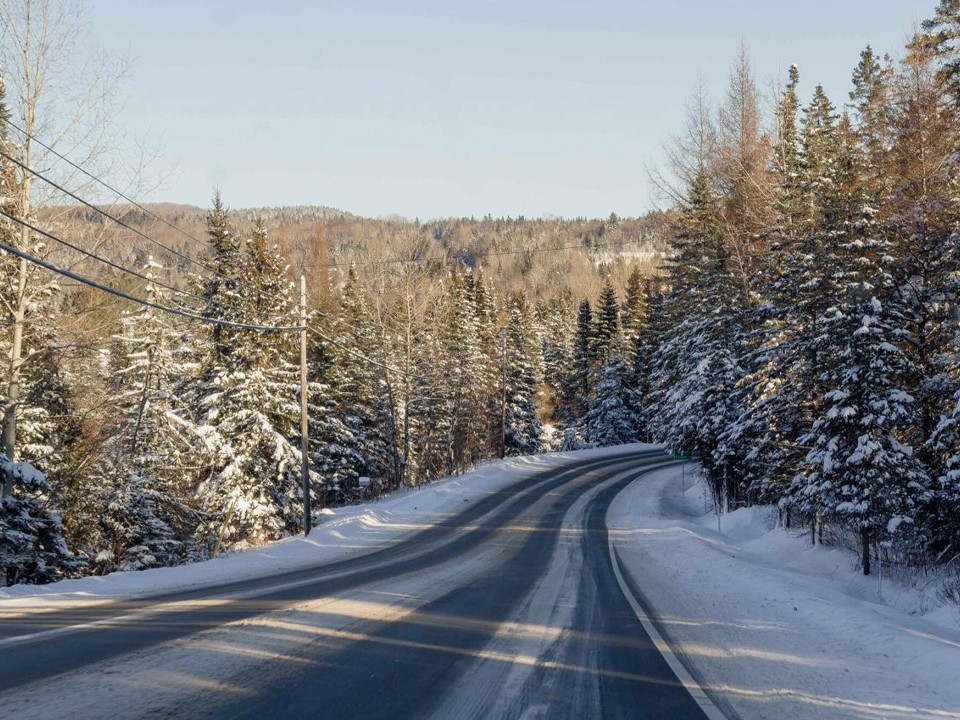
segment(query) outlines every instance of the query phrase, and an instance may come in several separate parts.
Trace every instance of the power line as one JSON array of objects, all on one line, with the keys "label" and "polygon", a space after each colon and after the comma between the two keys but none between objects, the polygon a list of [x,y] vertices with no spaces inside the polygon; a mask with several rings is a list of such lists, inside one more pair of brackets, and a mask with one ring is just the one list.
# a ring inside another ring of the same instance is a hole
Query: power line
[{"label": "power line", "polygon": [[[436,257],[387,259],[365,261],[338,262],[324,263],[308,263],[298,267],[316,269],[342,267],[399,264],[414,263],[445,262],[453,258],[449,256]],[[481,253],[484,258],[491,257],[557,252],[569,250],[591,250],[599,248],[641,244],[643,240],[631,240],[615,243],[605,243],[586,246],[581,244],[555,247],[551,248],[539,248],[523,250],[497,251]]]},{"label": "power line", "polygon": [[[5,243],[0,241],[0,250],[4,250],[16,256],[50,271],[120,298],[169,313],[208,324],[260,331],[303,331],[303,326],[276,326],[242,323],[206,317],[192,312],[159,304],[112,287],[49,262]],[[49,238],[56,239],[51,235],[18,218],[8,215],[12,220]]]},{"label": "power line", "polygon": [[[49,178],[15,158],[0,150],[0,156],[13,163],[76,201],[100,214],[124,228],[131,231],[150,242],[173,254],[185,259],[190,260],[187,256],[145,234],[104,210],[98,207],[58,184]],[[201,264],[202,268],[207,266]]]},{"label": "power line", "polygon": [[84,249],[70,242],[49,233],[27,222],[21,220],[6,211],[0,210],[0,216],[16,221],[25,227],[45,237],[89,258],[96,260],[124,273],[132,275],[145,281],[183,295],[203,300],[204,298],[194,293],[176,288],[159,280],[150,277],[139,272],[118,264],[108,259]]},{"label": "power line", "polygon": [[316,335],[328,343],[342,350],[352,356],[362,361],[367,363],[412,379],[424,380],[424,376],[411,373],[370,358],[338,342],[315,328],[308,327],[307,330]]},{"label": "power line", "polygon": [[[16,124],[9,119],[5,119],[8,125],[81,173],[107,189],[133,206],[187,238],[196,243],[203,244],[200,240],[145,207],[74,162]],[[179,257],[189,262],[212,272],[218,272],[215,268],[194,258],[190,257],[151,238],[146,238]],[[73,197],[84,204],[99,212],[104,212],[97,208],[92,206],[68,192]],[[133,231],[143,235],[136,230],[124,225]]]}]

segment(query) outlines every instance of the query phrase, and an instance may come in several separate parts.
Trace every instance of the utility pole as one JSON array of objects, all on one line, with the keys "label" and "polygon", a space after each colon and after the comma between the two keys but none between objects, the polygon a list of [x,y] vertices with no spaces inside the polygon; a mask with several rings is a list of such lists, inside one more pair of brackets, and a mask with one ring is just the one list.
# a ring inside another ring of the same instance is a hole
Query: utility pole
[{"label": "utility pole", "polygon": [[506,453],[505,443],[506,427],[506,389],[507,349],[507,330],[505,326],[503,330],[502,341],[501,388],[501,417],[500,440],[500,458],[504,458]]},{"label": "utility pole", "polygon": [[309,437],[308,404],[307,342],[306,277],[301,273],[300,280],[300,401],[301,409],[301,468],[304,514],[304,536],[308,535],[312,528],[310,487],[309,474]]}]

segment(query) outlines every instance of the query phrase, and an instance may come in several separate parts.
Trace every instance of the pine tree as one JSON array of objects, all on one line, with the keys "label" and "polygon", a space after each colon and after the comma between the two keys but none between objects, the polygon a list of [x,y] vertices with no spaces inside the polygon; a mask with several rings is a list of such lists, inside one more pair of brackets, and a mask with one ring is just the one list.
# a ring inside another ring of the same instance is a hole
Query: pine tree
[{"label": "pine tree", "polygon": [[565,379],[562,393],[563,403],[562,421],[564,433],[561,449],[577,449],[581,444],[586,415],[593,398],[593,369],[596,363],[595,327],[592,308],[589,300],[583,299],[579,305],[573,351],[573,359],[569,374]]},{"label": "pine tree", "polygon": [[541,449],[542,425],[537,412],[536,397],[539,389],[540,363],[538,344],[533,324],[533,312],[524,293],[518,292],[511,297],[508,304],[509,319],[504,330],[504,353],[502,375],[503,455],[518,455],[538,453]]},{"label": "pine tree", "polygon": [[339,344],[330,349],[335,358],[331,364],[329,377],[334,386],[338,401],[339,411],[357,444],[356,456],[363,459],[356,469],[358,475],[368,476],[378,487],[386,483],[393,470],[391,461],[393,439],[387,431],[392,411],[388,404],[389,398],[386,392],[381,341],[377,336],[363,290],[354,268],[350,268],[343,292],[339,317],[333,326]]},{"label": "pine tree", "polygon": [[606,362],[617,343],[619,337],[620,327],[619,317],[620,313],[619,306],[615,290],[608,278],[602,287],[597,306],[593,335],[594,351],[593,349],[594,371],[598,373]]},{"label": "pine tree", "polygon": [[[203,447],[190,410],[182,400],[197,354],[190,337],[170,323],[169,316],[147,305],[137,311],[124,314],[114,353],[116,360],[110,388],[116,399],[113,411],[117,416],[92,475],[100,505],[98,514],[99,542],[90,550],[100,571],[125,570],[174,565],[195,554],[192,539],[199,517],[188,501],[195,489],[193,468]],[[170,304],[165,290],[151,282],[145,288],[145,296],[154,303]],[[144,269],[148,277],[161,267],[150,258]]]},{"label": "pine tree", "polygon": [[940,0],[933,17],[924,21],[921,26],[927,34],[923,41],[931,45],[939,61],[941,81],[952,95],[956,104],[960,107],[960,0]]},{"label": "pine tree", "polygon": [[634,340],[640,331],[644,313],[644,303],[645,295],[643,275],[639,267],[634,267],[628,276],[624,302],[621,312],[621,323],[624,335],[628,342]]},{"label": "pine tree", "polygon": [[77,573],[83,569],[83,561],[71,555],[64,538],[64,532],[59,516],[49,509],[50,487],[42,473],[27,462],[12,463],[0,452],[0,476],[11,486],[11,493],[0,499],[0,571],[5,584],[28,583],[36,584],[49,582]]},{"label": "pine tree", "polygon": [[[299,407],[297,400],[298,370],[288,359],[295,355],[291,336],[278,332],[268,335],[255,330],[217,326],[213,334],[212,352],[197,382],[196,400],[210,465],[197,493],[206,519],[197,532],[200,540],[213,547],[221,535],[226,543],[261,543],[289,533],[301,525],[300,451],[297,446]],[[260,222],[252,239],[242,244],[236,240],[218,196],[214,196],[214,209],[207,217],[212,256],[219,273],[208,281],[203,291],[208,300],[207,315],[214,319],[254,324],[275,323],[293,324],[295,314],[283,260],[276,248],[269,248]]]}]

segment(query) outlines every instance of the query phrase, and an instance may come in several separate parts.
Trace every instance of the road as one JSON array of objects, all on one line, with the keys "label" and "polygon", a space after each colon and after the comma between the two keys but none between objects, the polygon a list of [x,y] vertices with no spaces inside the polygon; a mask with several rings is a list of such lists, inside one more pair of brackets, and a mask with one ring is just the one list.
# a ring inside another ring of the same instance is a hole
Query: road
[{"label": "road", "polygon": [[452,518],[376,552],[310,569],[189,591],[7,619],[0,626],[0,713],[8,717],[417,718],[702,718],[704,712],[651,640],[636,614],[637,598],[626,598],[608,545],[605,518],[610,501],[631,481],[669,460],[659,452],[615,456],[531,475],[501,492],[482,497]]}]

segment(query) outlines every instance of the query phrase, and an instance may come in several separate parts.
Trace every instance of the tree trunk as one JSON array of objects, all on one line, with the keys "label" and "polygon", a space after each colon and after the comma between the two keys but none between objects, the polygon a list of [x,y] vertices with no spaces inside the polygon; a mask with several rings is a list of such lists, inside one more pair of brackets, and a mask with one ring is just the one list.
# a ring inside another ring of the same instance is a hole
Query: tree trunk
[{"label": "tree trunk", "polygon": [[[17,303],[13,318],[13,336],[9,361],[9,379],[7,391],[7,404],[4,410],[2,433],[3,452],[11,462],[16,461],[16,445],[18,406],[20,401],[23,336],[26,306],[27,266],[26,259],[19,262]],[[7,473],[3,477],[2,498],[12,495],[13,474]]]},{"label": "tree trunk", "polygon": [[862,567],[864,576],[868,576],[871,574],[870,553],[870,533],[868,527],[861,527],[860,532],[861,538]]}]

